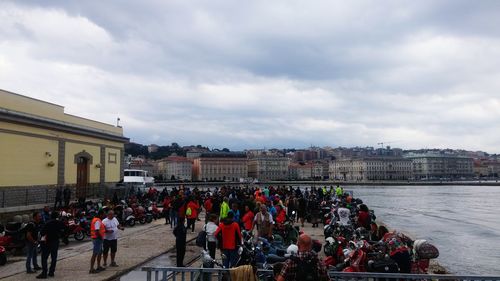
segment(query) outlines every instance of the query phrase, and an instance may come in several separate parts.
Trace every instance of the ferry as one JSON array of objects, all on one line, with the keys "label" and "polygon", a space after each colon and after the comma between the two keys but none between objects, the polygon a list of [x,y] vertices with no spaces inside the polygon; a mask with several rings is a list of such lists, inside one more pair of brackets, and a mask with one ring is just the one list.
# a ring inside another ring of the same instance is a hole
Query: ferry
[{"label": "ferry", "polygon": [[143,170],[135,169],[125,169],[124,172],[124,178],[123,180],[124,184],[142,185],[147,186],[152,186],[154,183],[154,178],[149,176],[147,171]]}]

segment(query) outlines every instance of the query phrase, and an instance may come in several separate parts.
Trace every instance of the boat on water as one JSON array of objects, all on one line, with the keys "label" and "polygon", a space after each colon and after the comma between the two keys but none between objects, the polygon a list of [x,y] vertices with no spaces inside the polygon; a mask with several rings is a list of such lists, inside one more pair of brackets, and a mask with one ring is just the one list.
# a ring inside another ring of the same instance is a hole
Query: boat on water
[{"label": "boat on water", "polygon": [[150,176],[149,176],[148,172],[144,170],[134,169],[125,169],[124,172],[124,176],[123,183],[127,185],[136,185],[140,186],[147,187],[153,186],[154,182],[154,178]]}]

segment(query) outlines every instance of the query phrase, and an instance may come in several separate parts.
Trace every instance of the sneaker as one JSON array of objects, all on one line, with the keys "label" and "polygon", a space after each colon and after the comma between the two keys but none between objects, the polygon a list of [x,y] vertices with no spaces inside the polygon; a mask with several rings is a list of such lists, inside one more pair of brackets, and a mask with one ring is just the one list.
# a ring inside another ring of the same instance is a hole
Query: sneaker
[{"label": "sneaker", "polygon": [[41,275],[36,276],[36,279],[47,279],[47,275],[43,274],[39,274]]},{"label": "sneaker", "polygon": [[34,270],[40,270],[43,269],[39,266],[36,266],[35,265]]},{"label": "sneaker", "polygon": [[94,269],[90,269],[89,272],[89,274],[94,274],[98,272]]},{"label": "sneaker", "polygon": [[117,267],[119,266],[115,263],[117,262],[113,262],[109,265],[112,267]]},{"label": "sneaker", "polygon": [[33,274],[37,272],[33,270],[29,270],[28,269],[27,274]]},{"label": "sneaker", "polygon": [[48,276],[50,277],[54,277],[54,273],[49,273]]}]

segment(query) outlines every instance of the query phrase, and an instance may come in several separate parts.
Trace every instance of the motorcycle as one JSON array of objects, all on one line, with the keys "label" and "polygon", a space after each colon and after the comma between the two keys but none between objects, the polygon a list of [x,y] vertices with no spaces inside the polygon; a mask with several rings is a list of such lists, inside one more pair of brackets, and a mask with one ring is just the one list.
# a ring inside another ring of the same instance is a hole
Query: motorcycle
[{"label": "motorcycle", "polygon": [[[145,210],[144,207],[135,205],[133,205],[132,208],[134,217],[135,217],[136,222],[139,222],[140,224],[144,224],[148,222],[148,220],[149,220]],[[151,220],[152,222],[152,217]]]},{"label": "motorcycle", "polygon": [[73,236],[75,240],[80,241],[81,241],[85,238],[87,234],[85,229],[78,222],[71,218],[71,215],[67,215],[67,218],[63,221],[65,225],[65,231],[63,235],[63,242],[67,245],[69,242],[68,237]]},{"label": "motorcycle", "polygon": [[0,236],[0,246],[4,247],[6,251],[11,251],[15,253],[17,251],[21,251],[26,245],[26,240],[25,238],[26,232],[25,230],[26,224],[19,222],[9,222],[6,226],[0,225],[0,232],[3,233],[3,236]]},{"label": "motorcycle", "polygon": [[136,218],[133,214],[133,212],[132,208],[128,207],[125,203],[126,202],[122,201],[122,204],[114,207],[114,212],[121,225],[127,225],[131,227],[133,227],[134,226],[136,222]]}]

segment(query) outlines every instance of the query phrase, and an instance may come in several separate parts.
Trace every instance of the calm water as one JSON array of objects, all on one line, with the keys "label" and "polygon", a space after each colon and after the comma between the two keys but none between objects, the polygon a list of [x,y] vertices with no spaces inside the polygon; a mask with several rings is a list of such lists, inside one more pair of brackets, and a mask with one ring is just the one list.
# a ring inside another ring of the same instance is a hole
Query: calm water
[{"label": "calm water", "polygon": [[500,187],[474,186],[387,186],[383,187],[361,186],[351,187],[349,186],[345,189],[353,190],[356,197],[360,197],[374,211],[378,218],[392,228],[397,229],[409,234],[414,238],[420,238],[425,239],[437,246],[440,251],[439,263],[454,273],[463,274],[500,275],[500,207]]}]

